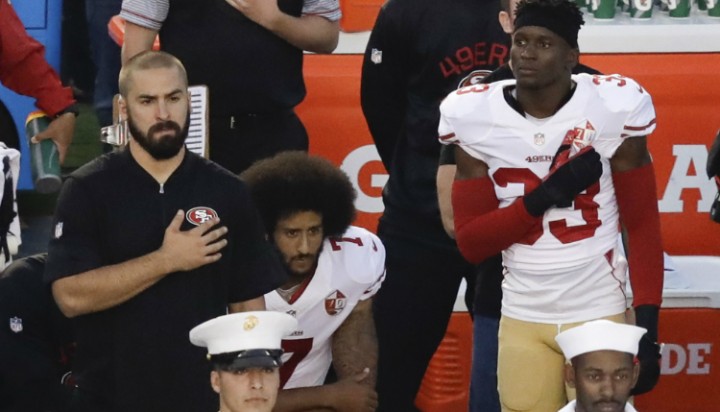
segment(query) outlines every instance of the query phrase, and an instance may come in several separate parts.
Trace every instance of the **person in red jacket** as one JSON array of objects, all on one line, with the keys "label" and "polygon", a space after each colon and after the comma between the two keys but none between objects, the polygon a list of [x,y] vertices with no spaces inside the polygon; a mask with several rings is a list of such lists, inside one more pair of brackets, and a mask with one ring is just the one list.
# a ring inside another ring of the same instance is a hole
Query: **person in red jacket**
[{"label": "person in red jacket", "polygon": [[69,145],[72,141],[75,127],[75,118],[78,113],[77,107],[70,88],[63,86],[58,75],[44,58],[44,46],[29,36],[20,20],[11,5],[10,0],[0,0],[0,82],[6,87],[18,93],[35,98],[37,107],[53,119],[47,129],[32,138],[33,143],[52,138],[58,148],[60,161],[63,164]]}]

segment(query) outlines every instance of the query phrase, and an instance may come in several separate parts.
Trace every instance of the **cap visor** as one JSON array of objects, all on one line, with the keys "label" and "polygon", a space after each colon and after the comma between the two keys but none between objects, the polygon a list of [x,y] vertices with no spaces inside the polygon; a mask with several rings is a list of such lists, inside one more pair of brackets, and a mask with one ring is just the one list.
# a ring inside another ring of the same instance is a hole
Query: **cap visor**
[{"label": "cap visor", "polygon": [[[221,356],[212,360],[214,364],[224,370],[237,370],[251,368],[264,368],[269,367],[273,368],[281,365],[280,357],[281,351],[255,350],[248,350],[231,357],[227,356]],[[276,351],[278,355],[274,355]]]},{"label": "cap visor", "polygon": [[253,368],[274,368],[280,366],[279,362],[271,357],[263,356],[261,357],[239,358],[235,360],[228,364],[219,365],[222,369],[230,371],[246,369]]}]

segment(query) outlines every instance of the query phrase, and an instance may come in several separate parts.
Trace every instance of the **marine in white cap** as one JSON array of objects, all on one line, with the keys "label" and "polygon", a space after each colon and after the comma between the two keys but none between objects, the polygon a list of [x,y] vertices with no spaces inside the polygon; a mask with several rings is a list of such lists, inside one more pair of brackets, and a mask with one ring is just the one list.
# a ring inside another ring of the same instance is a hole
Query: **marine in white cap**
[{"label": "marine in white cap", "polygon": [[266,311],[254,311],[237,313],[221,316],[198,325],[189,332],[190,341],[195,345],[208,348],[208,357],[213,367],[210,378],[211,385],[215,392],[219,394],[220,412],[271,412],[275,404],[279,387],[279,369],[282,355],[281,340],[298,328],[296,319],[285,313]]},{"label": "marine in white cap", "polygon": [[567,359],[572,363],[565,367],[565,379],[568,386],[576,389],[576,400],[572,401],[558,412],[637,412],[635,408],[627,402],[638,378],[639,366],[634,360],[638,352],[639,341],[646,332],[645,328],[603,320],[595,320],[560,333],[555,338]]}]

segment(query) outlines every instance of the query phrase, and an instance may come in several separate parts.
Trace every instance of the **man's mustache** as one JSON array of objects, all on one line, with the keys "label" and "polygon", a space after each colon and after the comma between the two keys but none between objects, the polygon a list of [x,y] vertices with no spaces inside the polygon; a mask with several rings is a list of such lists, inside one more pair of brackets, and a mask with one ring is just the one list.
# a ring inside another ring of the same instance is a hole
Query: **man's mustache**
[{"label": "man's mustache", "polygon": [[170,120],[162,121],[157,123],[150,127],[148,131],[148,135],[151,135],[155,133],[167,130],[172,130],[179,134],[181,129],[179,124]]}]

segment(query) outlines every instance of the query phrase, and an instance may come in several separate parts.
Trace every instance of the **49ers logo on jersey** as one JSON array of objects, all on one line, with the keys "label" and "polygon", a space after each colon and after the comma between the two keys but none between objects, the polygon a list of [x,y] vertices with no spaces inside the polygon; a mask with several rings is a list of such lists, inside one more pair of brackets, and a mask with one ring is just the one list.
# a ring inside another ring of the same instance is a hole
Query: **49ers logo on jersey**
[{"label": "49ers logo on jersey", "polygon": [[328,295],[325,299],[325,309],[328,314],[332,316],[342,312],[346,305],[346,297],[343,293],[337,290]]},{"label": "49ers logo on jersey", "polygon": [[192,224],[197,226],[210,220],[218,217],[217,212],[213,209],[208,207],[204,207],[195,207],[187,211],[186,216],[187,221]]}]

